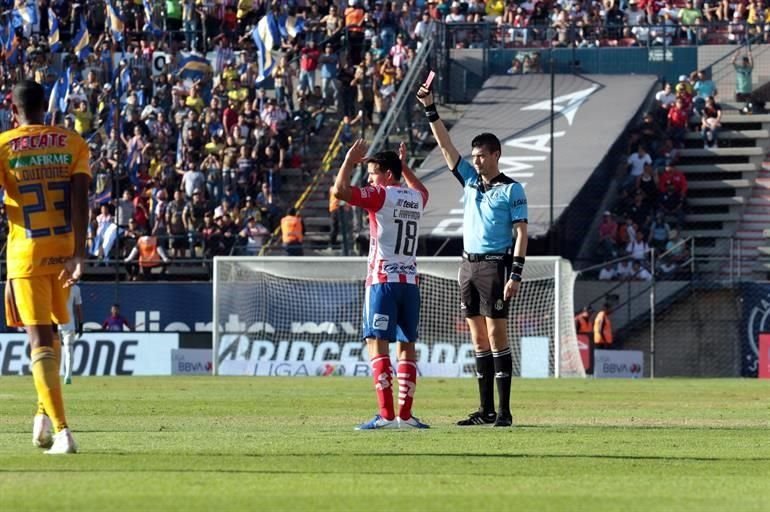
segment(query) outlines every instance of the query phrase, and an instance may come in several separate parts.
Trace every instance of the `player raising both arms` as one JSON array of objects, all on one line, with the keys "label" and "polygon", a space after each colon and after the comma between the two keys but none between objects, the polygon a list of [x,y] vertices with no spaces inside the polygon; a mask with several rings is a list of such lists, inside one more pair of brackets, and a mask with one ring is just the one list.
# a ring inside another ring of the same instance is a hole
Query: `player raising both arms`
[{"label": "player raising both arms", "polygon": [[[7,324],[14,327],[25,327],[31,347],[31,368],[38,399],[38,409],[33,426],[33,443],[40,447],[49,447],[48,454],[76,453],[77,448],[66,421],[59,375],[61,345],[55,324],[66,324],[69,320],[67,310],[68,287],[73,285],[81,275],[84,256],[88,215],[88,191],[90,180],[88,145],[80,136],[66,129],[43,125],[43,119],[47,104],[43,87],[34,81],[24,80],[15,85],[12,94],[12,111],[19,127],[0,134],[0,184],[5,190],[5,202],[9,225],[7,252],[7,276],[5,301]],[[56,433],[52,438],[50,430],[53,426]]]},{"label": "player raising both arms", "polygon": [[[419,319],[420,299],[417,281],[416,255],[420,220],[429,196],[427,190],[405,163],[406,148],[402,143],[399,156],[394,151],[383,151],[367,159],[367,148],[363,140],[358,140],[351,147],[337,176],[332,191],[335,197],[368,211],[370,227],[370,245],[363,316],[363,336],[367,342],[380,413],[356,428],[362,430],[389,428],[430,428],[411,415],[417,376],[416,353],[415,348]],[[393,372],[388,345],[397,341],[399,397],[398,418],[395,413],[392,388]],[[351,186],[350,181],[354,166],[365,161],[368,167],[368,186],[362,188]],[[408,188],[400,185],[402,174]]]}]

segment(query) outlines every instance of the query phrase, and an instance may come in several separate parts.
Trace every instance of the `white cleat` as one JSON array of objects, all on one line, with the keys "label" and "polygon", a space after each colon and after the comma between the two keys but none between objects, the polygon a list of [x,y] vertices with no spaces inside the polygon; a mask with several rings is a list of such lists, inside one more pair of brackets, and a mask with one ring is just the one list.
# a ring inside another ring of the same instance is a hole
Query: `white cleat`
[{"label": "white cleat", "polygon": [[73,454],[77,453],[77,446],[69,429],[65,428],[58,433],[54,435],[52,447],[44,453],[49,455],[68,454]]},{"label": "white cleat", "polygon": [[33,439],[32,441],[34,446],[40,448],[49,448],[53,445],[52,428],[52,423],[49,417],[44,414],[38,414],[34,416],[33,425]]}]

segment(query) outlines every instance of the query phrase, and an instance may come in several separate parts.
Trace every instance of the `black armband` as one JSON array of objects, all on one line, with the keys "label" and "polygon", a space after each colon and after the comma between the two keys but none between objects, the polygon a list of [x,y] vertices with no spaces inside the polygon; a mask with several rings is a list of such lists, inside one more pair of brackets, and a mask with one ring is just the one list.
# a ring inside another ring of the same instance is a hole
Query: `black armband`
[{"label": "black armband", "polygon": [[511,273],[509,277],[509,280],[519,282],[523,281],[522,280],[522,276],[514,271],[514,272]]},{"label": "black armband", "polygon": [[429,123],[432,123],[439,120],[439,115],[435,103],[424,107],[426,117]]}]

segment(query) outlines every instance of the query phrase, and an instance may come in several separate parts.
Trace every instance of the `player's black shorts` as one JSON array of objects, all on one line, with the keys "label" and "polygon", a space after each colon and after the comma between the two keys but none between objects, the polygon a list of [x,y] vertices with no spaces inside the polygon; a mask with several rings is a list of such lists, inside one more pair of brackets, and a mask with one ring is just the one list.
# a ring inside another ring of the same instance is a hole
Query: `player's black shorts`
[{"label": "player's black shorts", "polygon": [[508,318],[509,301],[503,299],[505,286],[511,272],[512,258],[510,254],[494,255],[463,257],[458,278],[460,287],[461,309],[466,318],[480,315],[491,318]]}]

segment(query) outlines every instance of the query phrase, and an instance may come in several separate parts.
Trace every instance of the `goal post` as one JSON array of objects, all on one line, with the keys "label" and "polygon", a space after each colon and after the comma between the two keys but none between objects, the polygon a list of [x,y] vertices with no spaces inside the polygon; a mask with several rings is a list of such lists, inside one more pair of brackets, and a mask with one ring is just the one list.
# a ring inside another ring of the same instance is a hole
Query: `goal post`
[{"label": "goal post", "polygon": [[[213,371],[215,375],[369,375],[368,356],[360,333],[367,258],[349,257],[217,257],[214,261],[213,292]],[[578,348],[574,322],[573,292],[575,276],[569,261],[556,257],[528,257],[519,294],[511,303],[508,332],[513,354],[514,376],[530,373],[533,366],[546,376],[565,377],[585,377]],[[469,331],[460,311],[460,298],[457,280],[460,259],[452,257],[418,257],[421,303],[418,345],[418,368],[424,376],[467,377],[474,375],[475,361]]]}]

